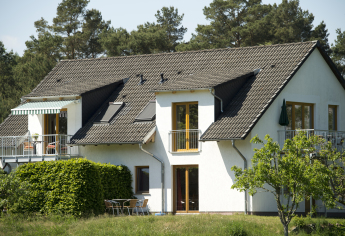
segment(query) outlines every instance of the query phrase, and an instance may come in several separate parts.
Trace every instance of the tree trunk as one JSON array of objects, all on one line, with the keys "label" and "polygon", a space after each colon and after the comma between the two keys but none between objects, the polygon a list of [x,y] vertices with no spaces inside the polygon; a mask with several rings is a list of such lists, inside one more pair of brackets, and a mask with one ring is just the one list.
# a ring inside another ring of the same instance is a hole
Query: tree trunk
[{"label": "tree trunk", "polygon": [[284,225],[284,236],[288,236],[288,225]]}]

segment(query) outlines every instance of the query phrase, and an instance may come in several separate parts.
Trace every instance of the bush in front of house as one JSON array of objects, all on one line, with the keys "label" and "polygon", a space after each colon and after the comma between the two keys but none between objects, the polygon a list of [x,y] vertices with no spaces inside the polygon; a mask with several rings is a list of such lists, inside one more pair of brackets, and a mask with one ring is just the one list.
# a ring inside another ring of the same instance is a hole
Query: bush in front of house
[{"label": "bush in front of house", "polygon": [[121,166],[123,165],[118,166],[110,164],[104,164],[98,163],[96,164],[99,169],[103,191],[104,199],[126,199],[133,198],[132,179],[132,175],[130,171],[127,166]]},{"label": "bush in front of house", "polygon": [[16,175],[23,181],[28,181],[31,185],[31,191],[26,201],[9,210],[13,212],[39,212],[45,214],[56,213],[69,214],[77,216],[88,214],[97,214],[104,212],[103,199],[103,188],[101,184],[101,179],[98,166],[94,163],[85,159],[71,159],[64,161],[48,161],[24,164],[16,169]]}]

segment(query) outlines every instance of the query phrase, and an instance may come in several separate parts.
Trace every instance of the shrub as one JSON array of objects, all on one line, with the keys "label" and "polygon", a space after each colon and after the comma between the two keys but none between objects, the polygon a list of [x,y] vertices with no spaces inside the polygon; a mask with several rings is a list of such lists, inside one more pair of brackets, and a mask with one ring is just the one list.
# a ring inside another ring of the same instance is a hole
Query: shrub
[{"label": "shrub", "polygon": [[71,159],[66,161],[58,161],[30,163],[18,167],[15,173],[22,181],[27,181],[32,184],[32,189],[29,196],[24,203],[12,210],[15,212],[40,212],[45,214],[52,213],[58,213],[76,215],[81,215],[93,213],[98,214],[103,211],[103,189],[101,185],[101,178],[99,172],[99,168],[92,162],[85,159]]},{"label": "shrub", "polygon": [[133,198],[133,191],[131,183],[132,183],[132,177],[131,173],[128,168],[129,167],[123,166],[118,166],[110,164],[103,164],[97,163],[96,165],[98,166],[101,179],[101,182],[103,187],[103,191],[104,199],[120,199]]},{"label": "shrub", "polygon": [[30,188],[30,184],[26,181],[22,181],[12,173],[8,174],[0,169],[0,212],[4,209],[6,209],[14,207],[26,199],[29,193]]}]

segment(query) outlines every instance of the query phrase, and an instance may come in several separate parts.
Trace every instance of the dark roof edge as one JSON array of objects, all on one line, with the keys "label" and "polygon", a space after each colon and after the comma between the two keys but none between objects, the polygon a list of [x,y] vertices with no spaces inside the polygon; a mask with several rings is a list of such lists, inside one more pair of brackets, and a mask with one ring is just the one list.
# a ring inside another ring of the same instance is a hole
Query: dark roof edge
[{"label": "dark roof edge", "polygon": [[312,53],[318,46],[318,41],[312,41],[316,43],[315,44],[309,51],[308,53],[298,65],[297,67],[290,75],[285,81],[283,84],[271,99],[269,102],[259,114],[254,121],[241,137],[240,139],[244,140],[252,130],[263,115],[281,92],[290,81],[297,72]]},{"label": "dark roof edge", "polygon": [[82,96],[88,93],[90,93],[104,88],[108,86],[114,85],[118,83],[119,85],[123,83],[123,79],[120,79],[120,80],[104,85],[103,85],[99,87],[97,87],[93,89],[87,91],[80,94]]},{"label": "dark roof edge", "polygon": [[72,146],[79,146],[94,145],[104,145],[119,144],[138,144],[143,142],[116,142],[114,143],[79,143],[81,144],[77,143],[73,144],[68,143],[67,145]]},{"label": "dark roof edge", "polygon": [[110,57],[94,58],[72,59],[64,59],[58,62],[78,61],[95,60],[107,60],[117,58],[124,58],[139,57],[156,56],[174,54],[185,54],[199,52],[197,53],[212,51],[232,50],[240,50],[244,48],[246,49],[251,48],[269,47],[273,47],[285,45],[302,44],[313,42],[316,42],[316,40],[312,41],[301,42],[287,43],[279,44],[263,45],[255,46],[243,47],[223,48],[216,48],[210,49],[196,50],[184,51],[172,52],[168,52],[149,54],[141,54],[137,55],[121,56]]},{"label": "dark roof edge", "polygon": [[206,141],[223,141],[238,140],[244,140],[241,138],[228,138],[230,139],[226,138],[221,138],[223,139],[200,139],[199,141],[205,142]]},{"label": "dark roof edge", "polygon": [[339,71],[334,63],[325,51],[323,50],[319,41],[317,41],[317,47],[319,51],[331,69],[333,73],[334,73],[338,80],[342,85],[345,90],[345,81],[343,77]]}]

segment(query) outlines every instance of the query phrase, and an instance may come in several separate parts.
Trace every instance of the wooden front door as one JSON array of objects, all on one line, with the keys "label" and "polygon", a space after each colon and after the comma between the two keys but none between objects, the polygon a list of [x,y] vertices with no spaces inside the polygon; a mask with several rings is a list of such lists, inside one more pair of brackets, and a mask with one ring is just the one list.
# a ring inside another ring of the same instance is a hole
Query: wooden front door
[{"label": "wooden front door", "polygon": [[174,213],[194,213],[199,212],[199,189],[198,184],[199,180],[198,175],[198,165],[191,165],[189,166],[174,166],[173,168],[174,192],[173,190],[174,198],[173,196],[174,206]]}]

